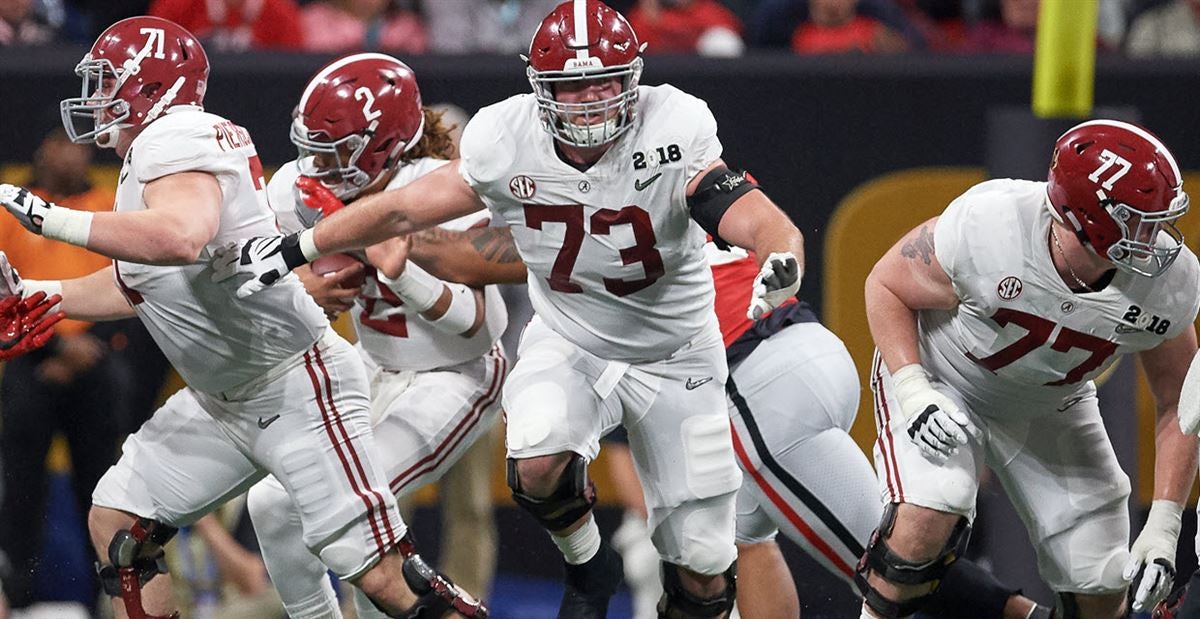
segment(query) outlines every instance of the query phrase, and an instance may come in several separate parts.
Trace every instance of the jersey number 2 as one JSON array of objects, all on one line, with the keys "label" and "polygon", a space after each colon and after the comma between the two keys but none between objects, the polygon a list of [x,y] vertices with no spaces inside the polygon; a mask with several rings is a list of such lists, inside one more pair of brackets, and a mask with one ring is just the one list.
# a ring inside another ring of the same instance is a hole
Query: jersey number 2
[{"label": "jersey number 2", "polygon": [[[968,357],[993,373],[1038,348],[1048,341],[1057,323],[1041,317],[1009,308],[1000,308],[991,318],[1002,327],[1012,323],[1024,328],[1027,332],[1024,336],[993,354],[980,358],[968,353]],[[1084,361],[1070,370],[1062,379],[1046,383],[1047,387],[1073,384],[1081,381],[1086,375],[1102,365],[1117,349],[1116,343],[1088,334],[1062,327],[1051,346],[1052,350],[1065,353],[1074,348],[1079,348],[1092,353]]]},{"label": "jersey number 2", "polygon": [[[603,278],[605,289],[617,296],[626,296],[648,287],[665,274],[663,258],[655,247],[656,239],[649,214],[639,206],[632,205],[616,210],[604,208],[592,214],[589,224],[591,234],[601,236],[610,234],[612,227],[624,224],[630,224],[636,244],[618,251],[624,265],[642,263],[645,275],[640,279]],[[551,222],[565,224],[564,241],[547,279],[552,290],[565,293],[580,293],[584,289],[570,278],[586,235],[582,205],[525,205],[524,209],[526,223],[530,228],[542,230],[545,223]]]}]

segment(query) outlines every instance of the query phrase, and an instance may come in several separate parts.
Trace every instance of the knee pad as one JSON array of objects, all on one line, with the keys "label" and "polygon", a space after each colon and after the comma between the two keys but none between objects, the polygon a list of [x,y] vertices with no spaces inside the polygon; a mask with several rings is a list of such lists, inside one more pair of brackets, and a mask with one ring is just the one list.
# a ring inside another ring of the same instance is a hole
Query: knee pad
[{"label": "knee pad", "polygon": [[723,573],[725,587],[722,593],[713,598],[701,598],[691,593],[683,586],[679,574],[681,567],[667,562],[662,563],[663,586],[664,592],[657,609],[659,619],[724,618],[734,605],[736,596],[736,560]]},{"label": "knee pad", "polygon": [[[103,588],[108,595],[121,598],[131,619],[159,619],[144,612],[141,602],[141,590],[155,575],[167,573],[163,546],[177,533],[177,529],[147,518],[138,518],[130,528],[117,531],[108,547],[108,563],[96,562],[96,569]],[[179,613],[173,613],[167,617],[177,617]]]},{"label": "knee pad", "polygon": [[549,531],[561,530],[580,519],[590,511],[596,502],[596,494],[594,485],[587,475],[587,462],[579,454],[573,454],[564,471],[558,487],[550,496],[543,498],[533,497],[523,492],[518,473],[516,459],[511,458],[507,459],[507,482],[515,502],[531,514]]},{"label": "knee pad", "polygon": [[[906,617],[923,608],[937,589],[948,568],[960,557],[967,545],[970,535],[970,526],[965,518],[961,518],[951,533],[945,545],[936,557],[928,561],[920,562],[911,561],[899,556],[887,545],[885,537],[891,533],[896,517],[897,503],[889,503],[885,508],[880,526],[874,531],[856,569],[855,580],[866,603],[875,613],[887,618]],[[933,587],[929,593],[901,602],[890,600],[877,591],[869,582],[867,577],[872,571],[892,583],[906,585],[916,585],[929,584]]]}]

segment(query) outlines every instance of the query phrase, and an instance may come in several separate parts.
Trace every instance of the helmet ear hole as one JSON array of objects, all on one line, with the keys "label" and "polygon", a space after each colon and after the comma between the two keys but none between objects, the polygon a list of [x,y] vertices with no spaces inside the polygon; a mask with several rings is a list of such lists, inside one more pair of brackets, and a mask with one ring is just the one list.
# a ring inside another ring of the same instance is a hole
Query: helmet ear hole
[{"label": "helmet ear hole", "polygon": [[139,95],[148,98],[153,98],[162,85],[160,82],[146,83],[139,91]]},{"label": "helmet ear hole", "polygon": [[1075,147],[1076,154],[1081,154],[1090,146],[1095,142],[1088,141],[1086,142],[1076,142]]}]

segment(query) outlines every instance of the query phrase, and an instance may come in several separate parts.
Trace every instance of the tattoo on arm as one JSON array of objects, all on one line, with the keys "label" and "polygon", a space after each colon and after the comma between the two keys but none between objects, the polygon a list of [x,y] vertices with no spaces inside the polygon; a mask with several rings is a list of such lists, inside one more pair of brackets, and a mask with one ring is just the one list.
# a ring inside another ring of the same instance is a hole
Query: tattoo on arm
[{"label": "tattoo on arm", "polygon": [[931,264],[934,254],[934,238],[932,233],[927,226],[922,226],[916,238],[911,239],[901,247],[901,255],[908,259],[913,260],[919,257],[926,265]]},{"label": "tattoo on arm", "polygon": [[485,260],[497,264],[516,263],[522,261],[517,251],[510,232],[495,228],[482,228],[468,231],[472,245]]}]

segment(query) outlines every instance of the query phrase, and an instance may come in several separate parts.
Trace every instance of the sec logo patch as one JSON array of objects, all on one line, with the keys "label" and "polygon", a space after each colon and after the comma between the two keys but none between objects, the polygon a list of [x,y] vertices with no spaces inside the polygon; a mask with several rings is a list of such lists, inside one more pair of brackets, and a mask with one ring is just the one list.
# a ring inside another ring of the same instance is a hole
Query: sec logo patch
[{"label": "sec logo patch", "polygon": [[1010,300],[1014,299],[1020,295],[1023,289],[1023,284],[1021,280],[1014,276],[1008,276],[1001,280],[997,287],[997,292],[1000,297],[1005,300]]},{"label": "sec logo patch", "polygon": [[519,175],[510,179],[509,187],[512,194],[518,199],[525,200],[533,197],[536,192],[536,183],[530,177],[523,175]]}]

